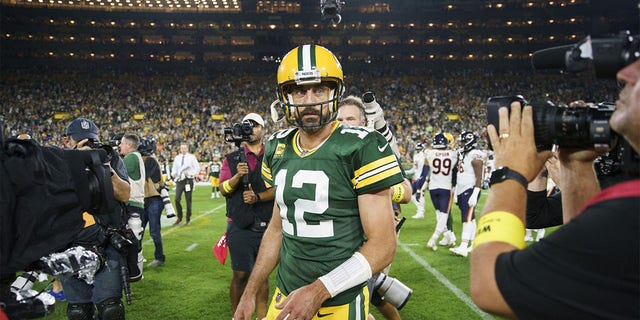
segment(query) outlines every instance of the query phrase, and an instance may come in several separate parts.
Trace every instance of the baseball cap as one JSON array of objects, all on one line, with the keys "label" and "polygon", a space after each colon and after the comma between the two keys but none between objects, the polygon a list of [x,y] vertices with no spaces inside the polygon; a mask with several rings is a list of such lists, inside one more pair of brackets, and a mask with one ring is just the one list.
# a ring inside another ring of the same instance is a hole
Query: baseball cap
[{"label": "baseball cap", "polygon": [[242,122],[249,120],[251,120],[264,127],[264,122],[263,118],[259,115],[255,113],[248,113],[242,120]]},{"label": "baseball cap", "polygon": [[80,141],[84,139],[90,139],[99,140],[98,135],[98,129],[94,122],[88,119],[84,118],[77,118],[72,121],[66,128],[66,135],[72,137],[76,141]]}]

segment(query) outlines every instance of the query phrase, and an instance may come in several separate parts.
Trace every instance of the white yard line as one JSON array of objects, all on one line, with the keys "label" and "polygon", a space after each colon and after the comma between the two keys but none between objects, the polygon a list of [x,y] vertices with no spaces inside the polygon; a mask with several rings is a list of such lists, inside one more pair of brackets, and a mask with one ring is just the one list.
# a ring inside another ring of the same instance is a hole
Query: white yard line
[{"label": "white yard line", "polygon": [[198,246],[198,243],[194,243],[192,244],[185,249],[185,251],[190,252]]},{"label": "white yard line", "polygon": [[[218,206],[214,208],[201,213],[191,220],[194,221],[198,220],[201,218],[209,215],[217,211],[222,208],[226,208],[226,203]],[[167,229],[169,230],[163,230],[161,233],[161,237],[174,232],[183,226],[179,225],[177,226],[172,226]],[[163,220],[161,225],[171,225],[175,220],[175,218],[168,219],[164,216],[160,219]],[[148,239],[143,242],[143,245],[148,245],[153,243],[152,237],[148,236]]]},{"label": "white yard line", "polygon": [[477,307],[473,302],[470,297],[463,292],[452,283],[443,275],[420,256],[410,249],[408,245],[398,241],[398,246],[400,247],[412,257],[429,272],[441,283],[451,291],[457,298],[463,302],[473,311],[477,314],[483,319],[494,319],[492,316],[484,312]]}]

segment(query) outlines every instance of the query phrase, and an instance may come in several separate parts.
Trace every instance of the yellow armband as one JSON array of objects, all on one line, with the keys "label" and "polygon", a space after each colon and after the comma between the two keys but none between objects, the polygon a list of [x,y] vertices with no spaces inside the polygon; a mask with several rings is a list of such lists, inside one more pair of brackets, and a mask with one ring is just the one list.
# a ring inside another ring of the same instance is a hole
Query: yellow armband
[{"label": "yellow armband", "polygon": [[525,234],[525,227],[522,221],[514,214],[504,211],[495,211],[484,215],[478,221],[474,244],[474,248],[483,243],[496,241],[508,243],[513,245],[522,250],[525,246],[524,236]]},{"label": "yellow armband", "polygon": [[227,180],[222,183],[222,187],[226,194],[229,194],[233,192],[234,190],[234,188],[230,186],[230,184],[229,180]]},{"label": "yellow armband", "polygon": [[405,193],[405,189],[401,184],[397,184],[392,187],[393,192],[392,201],[392,202],[396,203],[400,203],[401,202],[403,198]]}]

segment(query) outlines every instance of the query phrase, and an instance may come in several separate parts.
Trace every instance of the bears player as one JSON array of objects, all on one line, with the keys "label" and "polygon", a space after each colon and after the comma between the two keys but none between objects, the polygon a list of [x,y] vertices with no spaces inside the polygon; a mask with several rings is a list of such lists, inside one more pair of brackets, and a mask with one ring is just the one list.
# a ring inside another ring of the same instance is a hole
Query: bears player
[{"label": "bears player", "polygon": [[442,243],[446,245],[454,245],[456,241],[454,233],[446,228],[452,203],[452,179],[458,156],[457,152],[448,148],[449,142],[444,133],[439,133],[433,138],[432,149],[428,150],[426,156],[426,164],[429,168],[429,177],[428,186],[432,202],[436,211],[436,226],[433,234],[426,245],[434,250],[437,250],[436,241],[443,232],[444,234]]},{"label": "bears player", "polygon": [[276,279],[277,285],[266,319],[336,319],[363,320],[367,318],[369,293],[366,284],[371,275],[379,272],[393,260],[396,245],[393,213],[389,188],[403,181],[400,169],[388,143],[378,131],[362,127],[347,127],[335,122],[339,100],[344,91],[343,74],[339,61],[328,49],[316,45],[303,45],[293,49],[283,57],[277,73],[279,106],[283,108],[288,123],[295,127],[274,133],[266,143],[262,167],[263,179],[275,189],[275,204],[272,219],[262,241],[255,266],[234,316],[235,320],[249,320],[255,308],[255,294],[259,286],[279,263]]},{"label": "bears player", "polygon": [[450,248],[451,252],[460,256],[467,257],[472,248],[469,242],[474,239],[476,226],[475,215],[475,207],[480,196],[483,171],[483,167],[486,160],[486,154],[477,148],[477,143],[480,137],[475,132],[469,131],[464,131],[460,137],[460,142],[462,149],[459,156],[456,186],[457,204],[461,212],[462,229],[461,242],[458,247]]}]

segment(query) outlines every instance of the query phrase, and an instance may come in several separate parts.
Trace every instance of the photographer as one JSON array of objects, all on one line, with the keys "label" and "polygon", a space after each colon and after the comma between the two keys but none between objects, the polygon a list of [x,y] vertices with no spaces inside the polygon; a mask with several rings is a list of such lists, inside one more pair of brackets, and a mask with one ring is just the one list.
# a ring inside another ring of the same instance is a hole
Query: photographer
[{"label": "photographer", "polygon": [[146,177],[144,190],[145,194],[144,201],[144,212],[142,218],[142,227],[146,228],[148,221],[149,225],[149,232],[154,243],[154,260],[146,266],[150,268],[162,266],[165,264],[165,257],[163,249],[161,230],[161,217],[164,206],[160,191],[164,186],[161,175],[160,166],[154,155],[157,149],[156,141],[152,139],[142,139],[139,149],[144,161]]},{"label": "photographer", "polygon": [[[243,293],[256,260],[261,241],[271,217],[274,195],[273,188],[267,188],[261,176],[260,167],[264,153],[264,146],[262,142],[265,132],[263,118],[255,113],[249,113],[243,119],[243,124],[251,123],[251,134],[246,135],[250,132],[243,132],[239,135],[233,134],[236,142],[240,149],[225,156],[220,172],[221,194],[226,197],[227,233],[228,246],[231,255],[233,275],[230,286],[231,310],[235,313],[239,300]],[[269,287],[267,279],[260,287],[257,293],[257,318],[261,319],[266,316]],[[241,128],[237,123],[233,128]]]},{"label": "photographer", "polygon": [[[548,191],[547,190],[548,179],[550,179],[555,183],[560,181],[560,170],[557,155],[548,159],[545,166],[535,179],[529,183],[527,193],[526,227],[533,229],[544,228],[563,224],[562,204],[561,195],[561,186],[557,185]],[[613,149],[597,158],[594,163],[595,171],[601,188],[606,188],[617,183],[639,177],[637,168],[630,170],[633,166],[622,165],[624,150],[623,143],[617,143]]]},{"label": "photographer", "polygon": [[175,157],[172,166],[171,175],[176,184],[175,202],[177,210],[177,219],[173,224],[174,226],[178,225],[182,222],[183,212],[181,202],[183,192],[185,194],[186,210],[186,221],[185,225],[189,225],[192,213],[192,197],[194,185],[194,178],[200,170],[200,166],[196,157],[192,154],[188,152],[188,145],[184,143],[180,145],[180,154]]},{"label": "photographer", "polygon": [[127,227],[132,230],[138,241],[129,250],[127,259],[129,270],[129,282],[136,282],[142,279],[143,273],[143,259],[141,241],[143,233],[142,220],[141,220],[144,213],[144,190],[146,175],[144,162],[138,148],[140,144],[140,138],[134,134],[125,134],[120,141],[119,146],[120,155],[123,156],[123,161],[129,177],[131,187],[130,194],[130,199],[126,202],[127,214]]},{"label": "photographer", "polygon": [[[75,243],[87,247],[96,247],[103,257],[105,264],[95,275],[95,280],[92,285],[75,275],[64,275],[60,277],[68,303],[67,310],[67,315],[70,320],[83,319],[92,319],[97,308],[97,319],[112,320],[125,318],[124,306],[121,301],[122,293],[121,271],[120,264],[122,260],[121,252],[109,242],[106,228],[120,229],[124,227],[124,202],[129,200],[130,188],[128,181],[128,176],[123,163],[117,153],[111,150],[111,161],[107,164],[111,169],[111,181],[113,185],[114,199],[114,210],[110,215],[93,216],[87,213],[82,214],[85,222],[84,228],[76,238]],[[98,136],[98,128],[91,120],[83,118],[77,118],[67,126],[64,142],[66,148],[84,150],[101,147]]]},{"label": "photographer", "polygon": [[[529,105],[521,112],[520,102],[512,102],[510,115],[505,107],[499,109],[499,132],[494,125],[488,125],[488,132],[495,151],[497,169],[491,179],[492,187],[479,222],[470,269],[472,299],[483,310],[500,316],[537,319],[558,318],[564,319],[609,318],[640,319],[640,244],[637,239],[640,232],[640,179],[617,183],[601,192],[593,166],[597,153],[592,149],[573,149],[560,147],[559,152],[563,215],[568,222],[541,242],[534,243],[525,249],[524,234],[527,182],[533,180],[551,155],[550,151],[538,152],[534,139],[533,112]],[[618,81],[625,83],[609,121],[610,126],[636,150],[640,149],[640,61],[636,61],[619,71],[617,75]]]}]

